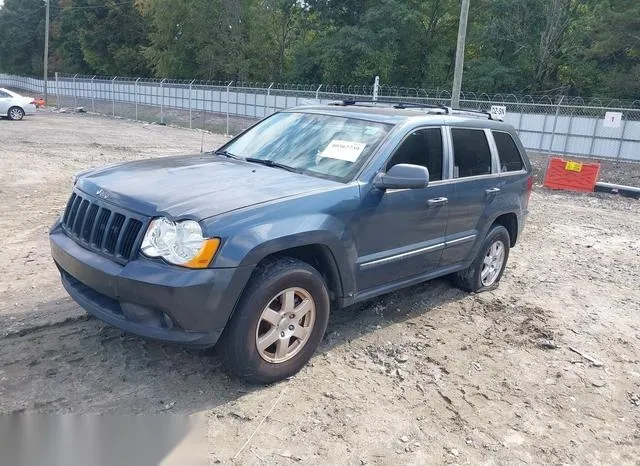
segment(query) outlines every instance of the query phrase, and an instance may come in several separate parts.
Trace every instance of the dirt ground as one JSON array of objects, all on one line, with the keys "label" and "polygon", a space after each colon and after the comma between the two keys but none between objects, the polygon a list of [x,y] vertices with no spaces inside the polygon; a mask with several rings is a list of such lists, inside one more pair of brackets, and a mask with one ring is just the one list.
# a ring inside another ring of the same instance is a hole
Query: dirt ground
[{"label": "dirt ground", "polygon": [[514,251],[499,289],[473,296],[454,289],[445,278],[414,287],[333,314],[326,338],[310,364],[295,378],[267,387],[249,386],[226,375],[213,351],[193,351],[130,336],[88,317],[64,292],[49,254],[47,231],[70,195],[72,174],[78,170],[130,159],[199,151],[204,133],[204,148],[215,148],[224,140],[220,135],[91,116],[42,112],[21,122],[0,121],[0,231],[4,232],[0,257],[0,413],[43,413],[202,414],[207,418],[209,462],[248,464],[640,464],[640,201],[603,194],[579,195],[535,189],[530,203],[531,212],[525,232]]}]

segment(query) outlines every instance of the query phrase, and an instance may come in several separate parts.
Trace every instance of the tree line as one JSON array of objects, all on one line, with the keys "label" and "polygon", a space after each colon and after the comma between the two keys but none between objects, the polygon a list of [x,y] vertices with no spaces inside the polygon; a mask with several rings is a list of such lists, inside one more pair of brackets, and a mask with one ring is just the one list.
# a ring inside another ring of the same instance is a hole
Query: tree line
[{"label": "tree line", "polygon": [[[451,87],[460,5],[460,0],[50,0],[51,13],[49,70],[69,73],[216,80],[343,84],[371,84],[377,74],[383,84],[431,89]],[[546,93],[640,99],[640,0],[471,0],[465,59],[463,90],[492,93]],[[41,0],[6,0],[0,11],[0,72],[39,75],[43,67],[45,1]]]}]

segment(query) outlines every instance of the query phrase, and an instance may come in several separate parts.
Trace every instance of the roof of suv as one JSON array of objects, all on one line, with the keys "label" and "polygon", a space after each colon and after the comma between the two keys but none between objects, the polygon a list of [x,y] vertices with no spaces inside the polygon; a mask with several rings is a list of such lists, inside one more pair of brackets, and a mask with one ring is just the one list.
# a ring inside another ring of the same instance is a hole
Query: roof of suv
[{"label": "roof of suv", "polygon": [[300,111],[354,118],[396,125],[409,119],[417,119],[422,120],[426,123],[439,124],[451,124],[456,126],[465,125],[483,128],[510,129],[514,127],[501,121],[489,119],[489,114],[474,110],[458,109],[452,110],[445,107],[412,107],[410,103],[405,108],[401,104],[397,107],[387,102],[377,104],[371,103],[356,103],[301,106],[290,109],[287,111]]}]

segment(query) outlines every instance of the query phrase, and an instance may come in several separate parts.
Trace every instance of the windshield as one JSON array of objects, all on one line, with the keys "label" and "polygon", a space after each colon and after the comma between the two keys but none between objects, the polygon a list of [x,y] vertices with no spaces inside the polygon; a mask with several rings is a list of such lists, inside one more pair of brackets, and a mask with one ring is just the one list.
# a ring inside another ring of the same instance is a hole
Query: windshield
[{"label": "windshield", "polygon": [[266,160],[312,175],[343,181],[348,181],[369,157],[391,128],[389,124],[358,120],[345,117],[293,112],[282,112],[267,118],[224,147],[224,151],[231,155],[244,158]]}]

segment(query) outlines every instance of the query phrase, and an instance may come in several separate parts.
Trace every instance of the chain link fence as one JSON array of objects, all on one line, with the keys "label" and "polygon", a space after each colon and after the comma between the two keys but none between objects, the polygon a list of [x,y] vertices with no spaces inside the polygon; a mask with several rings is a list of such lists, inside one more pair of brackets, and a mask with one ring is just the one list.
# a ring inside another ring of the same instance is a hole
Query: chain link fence
[{"label": "chain link fence", "polygon": [[[87,111],[131,119],[196,128],[232,135],[237,134],[258,120],[277,111],[300,105],[330,102],[336,100],[371,100],[375,88],[369,85],[336,86],[328,85],[294,85],[281,83],[192,81],[119,77],[110,77],[57,74],[48,84],[49,103],[59,107],[82,107]],[[537,152],[588,157],[640,161],[640,100],[631,101],[572,98],[546,96],[517,96],[510,94],[463,93],[460,107],[479,110],[489,110],[492,105],[506,106],[507,112],[505,121],[517,129],[526,149]],[[378,99],[407,101],[449,106],[451,98],[449,91],[387,86],[383,85],[378,88]],[[0,85],[42,94],[44,90],[43,79],[0,74]],[[622,118],[617,126],[606,125],[604,119],[606,112],[622,112]]]}]

